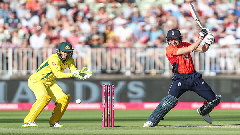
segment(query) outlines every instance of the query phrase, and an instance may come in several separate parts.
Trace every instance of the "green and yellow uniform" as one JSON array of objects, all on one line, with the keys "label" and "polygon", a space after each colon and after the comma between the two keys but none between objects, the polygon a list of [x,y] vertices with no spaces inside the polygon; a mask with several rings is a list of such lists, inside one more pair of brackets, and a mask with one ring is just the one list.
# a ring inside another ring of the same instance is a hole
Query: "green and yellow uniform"
[{"label": "green and yellow uniform", "polygon": [[[32,74],[28,80],[28,84],[29,88],[33,91],[36,97],[36,101],[32,107],[28,115],[24,118],[24,123],[27,123],[31,121],[35,122],[36,119],[41,112],[50,101],[52,99],[56,102],[56,106],[55,106],[53,114],[49,121],[50,124],[54,124],[54,122],[59,121],[64,113],[70,101],[70,95],[66,95],[62,90],[56,83],[55,77],[56,78],[68,78],[72,77],[72,73],[63,73],[64,70],[68,67],[71,71],[72,72],[77,69],[75,65],[74,60],[71,56],[68,59],[64,60],[61,59],[61,55],[59,53],[55,54],[52,54],[47,60],[42,63],[35,73]],[[72,52],[72,47],[70,43],[66,42],[63,42],[59,44],[58,48],[62,48],[67,52]],[[65,50],[68,49],[70,50]]]}]

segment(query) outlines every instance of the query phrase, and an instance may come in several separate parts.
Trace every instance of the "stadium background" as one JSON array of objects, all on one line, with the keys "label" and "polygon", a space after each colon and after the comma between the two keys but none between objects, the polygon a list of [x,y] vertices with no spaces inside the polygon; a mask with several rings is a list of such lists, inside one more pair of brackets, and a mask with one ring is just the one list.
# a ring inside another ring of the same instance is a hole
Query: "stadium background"
[{"label": "stadium background", "polygon": [[[231,53],[231,49],[239,50],[238,33],[239,25],[229,24],[229,16],[233,15],[235,19],[232,23],[239,24],[238,8],[240,3],[233,0],[214,1],[178,0],[174,1],[166,0],[139,0],[119,1],[109,0],[104,1],[84,0],[70,0],[66,1],[69,5],[64,7],[61,0],[42,0],[34,1],[40,9],[36,9],[31,6],[31,1],[17,0],[8,1],[4,0],[0,3],[3,5],[0,11],[2,32],[1,34],[1,63],[8,61],[6,64],[2,64],[0,68],[1,77],[0,103],[31,103],[35,102],[34,96],[27,84],[27,79],[31,73],[35,71],[37,66],[28,66],[24,69],[18,67],[14,70],[19,61],[4,53],[10,50],[15,54],[16,50],[20,48],[21,53],[28,49],[31,54],[33,50],[50,49],[54,50],[59,41],[68,41],[74,43],[76,47],[81,43],[75,43],[77,41],[88,41],[90,49],[98,49],[102,48],[109,49],[108,43],[103,34],[105,31],[101,33],[101,25],[106,23],[103,22],[98,25],[91,26],[91,28],[98,27],[98,32],[93,34],[91,33],[83,33],[79,36],[72,37],[71,32],[76,29],[76,25],[69,26],[64,32],[60,30],[58,32],[59,35],[55,37],[47,36],[43,40],[50,38],[50,43],[43,42],[42,46],[38,46],[31,44],[30,39],[36,33],[38,25],[42,26],[41,32],[44,32],[44,20],[40,19],[38,24],[30,25],[23,22],[24,18],[18,17],[20,25],[26,25],[23,27],[17,27],[12,25],[9,21],[10,14],[18,13],[17,6],[22,6],[29,10],[34,11],[31,17],[38,15],[40,16],[43,9],[47,11],[47,6],[42,9],[41,5],[46,1],[46,5],[63,7],[59,11],[62,16],[71,15],[71,12],[85,19],[89,19],[90,15],[94,21],[105,20],[98,15],[100,7],[106,8],[108,22],[112,19],[116,19],[119,14],[123,13],[127,14],[126,8],[131,7],[132,12],[139,12],[144,19],[162,10],[156,8],[161,6],[163,12],[160,16],[163,20],[166,18],[165,22],[157,21],[151,18],[152,22],[147,23],[140,18],[135,20],[139,26],[144,25],[144,29],[151,32],[150,27],[157,26],[160,33],[156,39],[152,41],[150,35],[146,39],[145,35],[140,38],[135,38],[133,33],[133,40],[129,44],[127,40],[123,42],[119,40],[117,36],[114,37],[117,48],[128,48],[127,45],[132,44],[131,48],[159,48],[163,49],[166,45],[164,35],[167,29],[174,27],[181,29],[185,36],[187,30],[189,34],[185,40],[191,43],[194,39],[193,33],[199,30],[189,14],[185,15],[190,11],[182,9],[183,5],[190,1],[196,4],[196,8],[204,25],[212,30],[217,42],[212,46],[216,51],[221,50]],[[65,92],[72,94],[71,103],[80,97],[83,102],[101,102],[101,85],[105,83],[111,83],[115,85],[116,92],[115,95],[116,102],[159,102],[166,94],[171,82],[171,74],[165,75],[161,72],[155,74],[154,69],[149,73],[144,70],[133,69],[130,74],[126,74],[125,70],[118,72],[110,67],[109,72],[95,70],[93,77],[85,81],[74,79],[57,79],[58,84],[63,88]],[[216,93],[223,95],[222,102],[239,102],[240,93],[238,92],[240,87],[239,82],[240,81],[239,74],[239,52],[237,51],[236,55],[229,57],[237,60],[229,64],[229,59],[223,56],[221,60],[226,61],[223,66],[219,65],[220,69],[216,71],[213,75],[205,75],[204,78]],[[212,9],[217,12],[217,5],[224,5],[228,7],[225,11],[225,16],[219,17],[214,20],[214,15],[206,14],[205,10],[209,11]],[[189,92],[180,98],[180,102],[202,102],[202,99],[192,92]],[[184,26],[177,16],[187,15],[188,20]],[[41,56],[41,52],[35,57],[37,61],[31,61],[26,64],[31,65],[31,63],[38,65],[37,59]],[[97,48],[93,42],[95,38],[100,40]],[[214,27],[214,22],[223,27],[223,32],[221,27]],[[9,5],[10,10],[6,13],[5,6]],[[86,4],[88,7],[88,13],[85,13]],[[113,12],[116,6],[119,12]],[[125,16],[123,19],[127,20],[130,16]],[[169,68],[162,70],[172,72]],[[15,38],[15,32],[18,32],[18,36]],[[200,70],[204,73],[206,67]],[[69,13],[64,9],[70,8]],[[9,62],[13,62],[10,65],[14,67],[9,67]],[[87,65],[79,64],[79,67],[88,65]],[[91,10],[94,14],[88,14]],[[59,21],[57,25],[64,23]],[[201,8],[204,4],[206,8]],[[55,26],[53,30],[58,30]],[[50,54],[55,52],[50,50]],[[170,15],[167,13],[176,13]],[[160,43],[156,42],[158,38]],[[177,24],[173,21],[177,20]],[[230,64],[234,65],[232,68]],[[176,6],[178,9],[175,11]],[[216,70],[216,67],[212,70]]]}]

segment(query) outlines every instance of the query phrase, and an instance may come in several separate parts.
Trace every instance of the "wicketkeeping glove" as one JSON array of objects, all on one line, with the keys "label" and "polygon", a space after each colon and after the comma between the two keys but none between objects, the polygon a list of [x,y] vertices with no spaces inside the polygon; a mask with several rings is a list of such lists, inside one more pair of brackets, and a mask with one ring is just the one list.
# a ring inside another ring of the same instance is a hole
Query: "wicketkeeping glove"
[{"label": "wicketkeeping glove", "polygon": [[72,74],[72,77],[76,77],[80,79],[84,78],[80,75],[80,70],[74,70]]},{"label": "wicketkeeping glove", "polygon": [[84,77],[83,78],[83,80],[91,77],[92,73],[92,70],[91,72],[89,68],[83,67],[80,72],[80,76]]},{"label": "wicketkeeping glove", "polygon": [[73,77],[76,77],[83,80],[91,77],[92,73],[93,72],[89,70],[91,69],[84,67],[80,70],[74,70],[72,74]]},{"label": "wicketkeeping glove", "polygon": [[205,39],[205,43],[209,45],[209,46],[215,42],[215,40],[214,36],[210,33],[205,37],[204,41]]},{"label": "wicketkeeping glove", "polygon": [[210,30],[207,28],[203,28],[199,33],[199,38],[204,39],[206,35],[207,37],[208,33],[210,33]]}]

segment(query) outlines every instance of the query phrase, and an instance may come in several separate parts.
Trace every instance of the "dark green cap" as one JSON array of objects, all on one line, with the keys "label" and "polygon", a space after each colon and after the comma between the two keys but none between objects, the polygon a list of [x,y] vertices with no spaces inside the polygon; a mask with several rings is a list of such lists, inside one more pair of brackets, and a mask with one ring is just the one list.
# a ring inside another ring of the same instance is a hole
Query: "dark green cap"
[{"label": "dark green cap", "polygon": [[72,49],[72,45],[68,42],[63,42],[59,44],[57,49],[59,49],[59,51],[67,52],[71,52],[75,49]]}]

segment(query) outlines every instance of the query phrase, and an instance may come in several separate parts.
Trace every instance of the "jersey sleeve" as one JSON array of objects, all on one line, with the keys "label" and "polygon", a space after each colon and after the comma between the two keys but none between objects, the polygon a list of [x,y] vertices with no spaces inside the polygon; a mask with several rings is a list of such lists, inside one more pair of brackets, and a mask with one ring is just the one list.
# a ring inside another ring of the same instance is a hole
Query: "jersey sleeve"
[{"label": "jersey sleeve", "polygon": [[76,66],[74,62],[74,59],[72,58],[68,61],[70,61],[68,66],[71,72],[73,72],[73,70],[77,70]]},{"label": "jersey sleeve", "polygon": [[177,52],[179,48],[175,47],[171,45],[170,45],[166,47],[166,55],[170,58],[177,54]]},{"label": "jersey sleeve", "polygon": [[56,77],[57,78],[68,78],[72,77],[72,73],[63,73],[61,70],[61,64],[60,66],[61,62],[60,59],[56,57],[50,57],[48,62],[52,71],[52,72]]},{"label": "jersey sleeve", "polygon": [[182,42],[183,46],[186,47],[190,46],[191,44],[187,42]]}]

